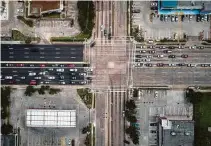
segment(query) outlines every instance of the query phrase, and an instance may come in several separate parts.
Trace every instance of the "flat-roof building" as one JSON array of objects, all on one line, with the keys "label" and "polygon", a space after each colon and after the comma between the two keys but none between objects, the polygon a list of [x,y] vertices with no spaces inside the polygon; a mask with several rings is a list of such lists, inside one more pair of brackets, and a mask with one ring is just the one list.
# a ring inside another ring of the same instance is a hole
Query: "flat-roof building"
[{"label": "flat-roof building", "polygon": [[26,113],[26,123],[27,127],[76,127],[76,110],[57,110],[39,109],[28,109]]},{"label": "flat-roof building", "polygon": [[170,120],[164,117],[162,117],[159,119],[158,134],[159,132],[158,138],[159,136],[159,146],[194,146],[194,121],[186,120]]},{"label": "flat-roof building", "polygon": [[43,1],[31,0],[30,2],[29,0],[28,7],[28,16],[39,16],[45,13],[60,12],[62,11],[64,7],[63,4],[63,0],[50,1],[48,0]]},{"label": "flat-roof building", "polygon": [[211,1],[202,0],[200,1],[191,0],[187,1],[181,0],[182,1],[176,0],[158,0],[158,14],[164,14],[168,15],[175,14],[185,14],[183,15],[190,14],[192,15],[197,14],[211,14]]}]

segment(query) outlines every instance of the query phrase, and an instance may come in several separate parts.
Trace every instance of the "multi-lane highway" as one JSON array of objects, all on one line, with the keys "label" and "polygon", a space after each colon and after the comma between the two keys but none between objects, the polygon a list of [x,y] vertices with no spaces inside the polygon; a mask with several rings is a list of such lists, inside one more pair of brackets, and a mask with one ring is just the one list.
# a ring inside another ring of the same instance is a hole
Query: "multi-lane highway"
[{"label": "multi-lane highway", "polygon": [[32,85],[47,84],[61,84],[66,85],[64,84],[79,85],[83,85],[87,84],[91,82],[91,80],[88,76],[92,73],[86,68],[82,67],[82,65],[81,64],[77,65],[73,64],[47,64],[49,65],[41,64],[2,64],[1,75],[1,83],[4,84],[28,84]]},{"label": "multi-lane highway", "polygon": [[82,45],[36,45],[16,44],[1,44],[1,60],[4,61],[36,61],[57,62],[61,61],[70,62],[82,62],[83,60],[83,50],[84,46]]},{"label": "multi-lane highway", "polygon": [[137,45],[134,51],[134,54],[132,60],[133,67],[132,71],[133,83],[134,86],[141,86],[170,85],[206,85],[211,84],[211,55],[210,46],[193,46],[195,47],[187,46],[183,46],[183,48],[176,46],[162,46],[153,46]]}]

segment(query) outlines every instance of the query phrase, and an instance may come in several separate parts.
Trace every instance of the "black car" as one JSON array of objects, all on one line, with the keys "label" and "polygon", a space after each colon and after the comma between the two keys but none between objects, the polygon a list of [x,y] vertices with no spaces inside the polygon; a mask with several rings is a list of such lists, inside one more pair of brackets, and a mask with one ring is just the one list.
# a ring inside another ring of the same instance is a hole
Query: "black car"
[{"label": "black car", "polygon": [[176,65],[180,66],[185,66],[187,64],[183,63],[180,63]]},{"label": "black car", "polygon": [[149,131],[152,133],[157,133],[157,131],[153,130]]},{"label": "black car", "polygon": [[201,64],[201,67],[209,67],[209,64]]},{"label": "black car", "polygon": [[198,13],[196,16],[196,21],[199,22],[201,21],[201,17]]},{"label": "black car", "polygon": [[145,66],[150,67],[152,67],[152,64],[151,63],[147,63],[146,65],[145,63]]},{"label": "black car", "polygon": [[182,58],[188,58],[188,55],[186,54],[181,55]]},{"label": "black car", "polygon": [[181,16],[181,21],[184,21],[184,17],[186,16],[182,15]]},{"label": "black car", "polygon": [[200,49],[204,49],[204,46],[199,46],[196,48]]},{"label": "black car", "polygon": [[171,58],[175,58],[177,56],[173,55],[170,55],[167,57]]},{"label": "black car", "polygon": [[169,46],[169,49],[175,49],[175,47],[173,46]]},{"label": "black car", "polygon": [[171,53],[173,51],[167,50],[162,51],[165,53]]},{"label": "black car", "polygon": [[155,52],[155,50],[150,50],[149,52],[150,54],[154,54]]},{"label": "black car", "polygon": [[150,123],[150,126],[157,126],[159,124],[155,123]]},{"label": "black car", "polygon": [[160,20],[163,21],[164,20],[164,16],[161,14],[160,16]]},{"label": "black car", "polygon": [[136,55],[136,58],[142,58],[144,56],[140,55]]},{"label": "black car", "polygon": [[165,65],[162,63],[157,63],[158,68],[159,67],[163,67]]},{"label": "black car", "polygon": [[161,49],[165,49],[167,47],[163,46],[158,47]]}]

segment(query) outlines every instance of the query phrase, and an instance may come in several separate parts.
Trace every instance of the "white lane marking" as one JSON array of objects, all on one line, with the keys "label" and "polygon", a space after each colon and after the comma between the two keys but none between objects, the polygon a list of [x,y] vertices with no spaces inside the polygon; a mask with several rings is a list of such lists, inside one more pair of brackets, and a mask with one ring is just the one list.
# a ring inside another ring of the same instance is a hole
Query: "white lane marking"
[{"label": "white lane marking", "polygon": [[24,56],[24,58],[29,58],[29,56]]},{"label": "white lane marking", "polygon": [[56,52],[56,54],[60,54],[60,52]]},{"label": "white lane marking", "polygon": [[71,48],[71,50],[75,50],[75,48]]},{"label": "white lane marking", "polygon": [[14,52],[9,52],[9,54],[14,54]]},{"label": "white lane marking", "polygon": [[44,50],[44,48],[40,48],[40,50]]},{"label": "white lane marking", "polygon": [[54,58],[61,58],[59,57],[55,56],[57,57]]},{"label": "white lane marking", "polygon": [[30,49],[28,48],[23,48],[26,49]]},{"label": "white lane marking", "polygon": [[44,56],[40,56],[40,58],[44,58]]},{"label": "white lane marking", "polygon": [[60,48],[56,48],[56,50],[60,50]]},{"label": "white lane marking", "polygon": [[29,52],[24,52],[24,54],[29,54]]},{"label": "white lane marking", "polygon": [[70,57],[73,58],[77,58],[75,57]]},{"label": "white lane marking", "polygon": [[11,50],[14,48],[9,48]]},{"label": "white lane marking", "polygon": [[9,56],[9,58],[15,58],[13,56]]},{"label": "white lane marking", "polygon": [[40,52],[40,54],[46,54],[44,52]]}]

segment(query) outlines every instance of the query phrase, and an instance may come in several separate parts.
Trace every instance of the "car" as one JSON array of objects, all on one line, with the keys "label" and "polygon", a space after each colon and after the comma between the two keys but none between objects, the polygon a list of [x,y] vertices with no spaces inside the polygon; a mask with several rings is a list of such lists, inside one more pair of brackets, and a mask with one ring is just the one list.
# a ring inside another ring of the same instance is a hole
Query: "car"
[{"label": "car", "polygon": [[188,58],[188,55],[186,54],[182,54],[181,57],[184,58]]},{"label": "car", "polygon": [[23,9],[17,9],[17,12],[23,13]]},{"label": "car", "polygon": [[146,53],[146,50],[141,50],[140,53]]},{"label": "car", "polygon": [[180,63],[176,65],[180,66],[185,66],[187,64],[183,63]]},{"label": "car", "polygon": [[36,80],[31,80],[30,83],[30,85],[36,85],[37,84]]},{"label": "car", "polygon": [[157,57],[159,58],[163,58],[165,56],[161,54],[158,54]]},{"label": "car", "polygon": [[147,55],[146,58],[153,58],[153,56],[151,55]]},{"label": "car", "polygon": [[171,16],[171,21],[174,22],[175,20],[175,16]]},{"label": "car", "polygon": [[25,65],[23,64],[16,64],[17,67],[23,67]]},{"label": "car", "polygon": [[136,58],[141,58],[145,56],[142,55],[136,55]]},{"label": "car", "polygon": [[184,21],[184,17],[186,16],[182,15],[181,16],[181,21],[183,22]]},{"label": "car", "polygon": [[68,71],[73,72],[77,72],[77,69],[73,68],[75,69],[71,69]]},{"label": "car", "polygon": [[58,65],[61,67],[62,67],[66,66],[63,64]]},{"label": "car", "polygon": [[153,1],[150,3],[151,8],[152,7],[157,7],[157,2]]},{"label": "car", "polygon": [[166,14],[164,17],[164,21],[167,22],[168,20],[168,16]]},{"label": "car", "polygon": [[165,53],[171,53],[173,51],[167,50],[162,51]]},{"label": "car", "polygon": [[46,84],[47,84],[51,83],[48,81],[43,82]]},{"label": "car", "polygon": [[135,62],[141,62],[141,59],[135,59]]},{"label": "car", "polygon": [[152,133],[157,133],[157,131],[153,130],[149,131]]},{"label": "car", "polygon": [[157,126],[159,124],[157,123],[150,123],[150,126]]},{"label": "car", "polygon": [[55,76],[50,76],[47,78],[51,80],[55,79]]},{"label": "car", "polygon": [[82,85],[87,84],[87,82],[85,81],[80,81],[79,84]]},{"label": "car", "polygon": [[2,75],[0,75],[1,80],[2,79]]},{"label": "car", "polygon": [[75,141],[76,140],[72,139],[71,144],[73,146],[75,146]]},{"label": "car", "polygon": [[64,76],[62,75],[58,77],[62,80],[64,79]]},{"label": "car", "polygon": [[189,15],[189,21],[191,21],[193,17],[192,15]]},{"label": "car", "polygon": [[39,75],[45,75],[46,74],[45,70],[44,72],[39,72]]},{"label": "car", "polygon": [[76,82],[74,81],[70,81],[71,86],[72,85],[76,85]]},{"label": "car", "polygon": [[197,65],[193,64],[187,64],[187,67],[195,67]]},{"label": "car", "polygon": [[6,66],[12,67],[14,65],[12,64],[6,64]]},{"label": "car", "polygon": [[158,47],[161,49],[165,49],[167,47],[163,46]]},{"label": "car", "polygon": [[79,73],[80,76],[85,76],[87,74],[85,73]]},{"label": "car", "polygon": [[204,46],[199,46],[196,48],[200,49],[204,49]]},{"label": "car", "polygon": [[156,47],[154,46],[148,46],[148,48],[152,49]]},{"label": "car", "polygon": [[167,48],[171,49],[175,49],[175,47],[174,46],[170,46]]},{"label": "car", "polygon": [[33,79],[35,79],[40,80],[41,78],[41,76],[38,76]]},{"label": "car", "polygon": [[101,31],[105,30],[104,29],[104,25],[101,25]]},{"label": "car", "polygon": [[157,63],[156,66],[161,67],[165,66],[164,65],[163,63]]},{"label": "car", "polygon": [[136,63],[136,65],[134,66],[141,67],[143,66],[143,63]]},{"label": "car", "polygon": [[163,21],[164,19],[164,17],[161,13],[160,17],[160,21]]},{"label": "car", "polygon": [[58,72],[64,72],[64,69],[60,68],[55,70]]},{"label": "car", "polygon": [[176,64],[167,64],[171,67],[177,66],[176,65]]},{"label": "car", "polygon": [[179,49],[184,49],[184,46],[178,46]]},{"label": "car", "polygon": [[37,74],[35,72],[31,72],[30,71],[29,76],[35,76]]},{"label": "car", "polygon": [[22,79],[23,79],[27,78],[24,76],[19,77]]},{"label": "car", "polygon": [[178,22],[178,16],[175,16],[175,22]]},{"label": "car", "polygon": [[207,64],[201,64],[201,67],[209,67],[211,65]]},{"label": "car", "polygon": [[189,49],[195,49],[197,47],[195,46],[189,46]]},{"label": "car", "polygon": [[30,67],[34,67],[34,64],[30,64]]},{"label": "car", "polygon": [[154,54],[155,52],[155,50],[150,50],[149,52],[150,54]]},{"label": "car", "polygon": [[173,55],[169,55],[168,58],[175,58],[177,56]]},{"label": "car", "polygon": [[45,67],[45,64],[40,64],[40,67]]},{"label": "car", "polygon": [[150,67],[154,66],[150,63],[146,63],[145,66]]},{"label": "car", "polygon": [[69,145],[71,145],[71,139],[69,139],[68,142]]},{"label": "car", "polygon": [[196,17],[196,21],[199,22],[200,22],[201,18],[200,14],[197,14]]},{"label": "car", "polygon": [[63,84],[67,84],[63,81],[61,81],[60,84],[65,85]]},{"label": "car", "polygon": [[10,76],[5,76],[5,79],[12,79],[14,77]]},{"label": "car", "polygon": [[68,67],[75,67],[75,64],[68,64]]}]

